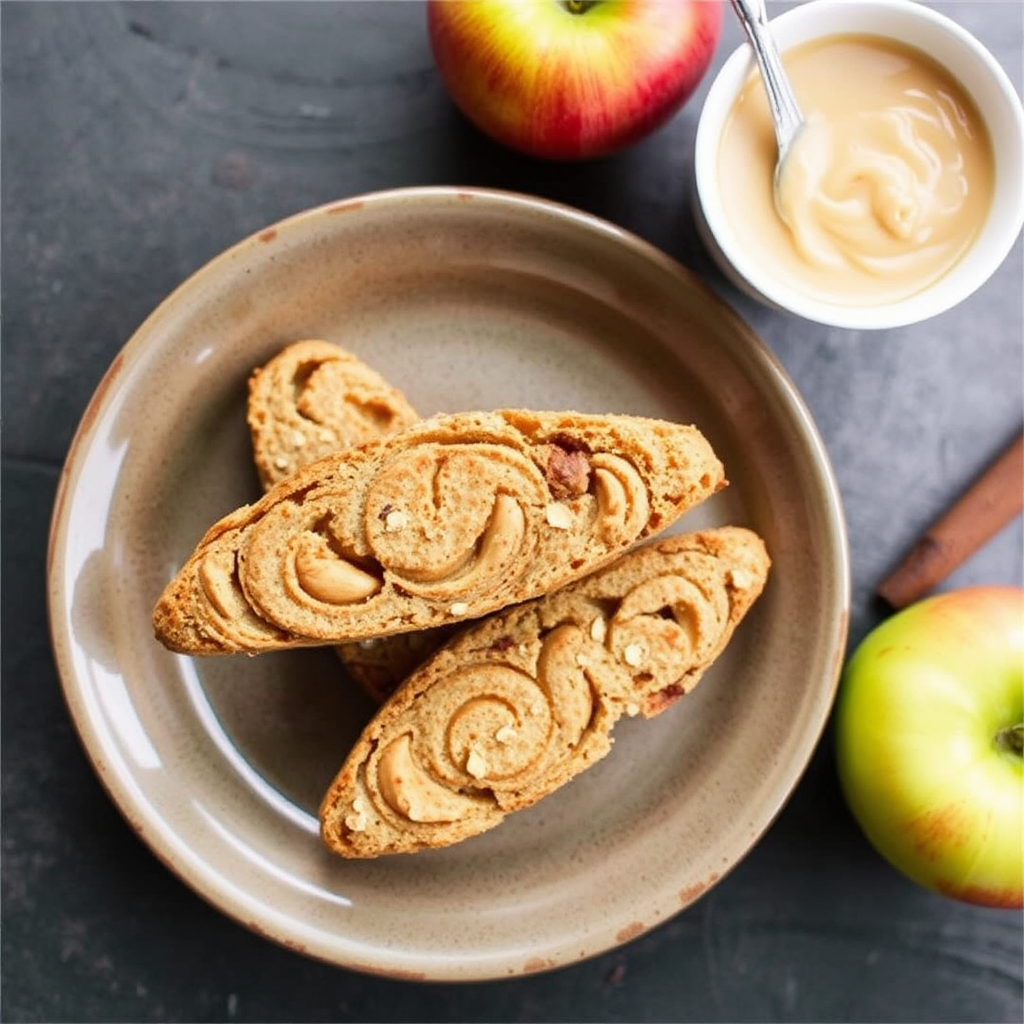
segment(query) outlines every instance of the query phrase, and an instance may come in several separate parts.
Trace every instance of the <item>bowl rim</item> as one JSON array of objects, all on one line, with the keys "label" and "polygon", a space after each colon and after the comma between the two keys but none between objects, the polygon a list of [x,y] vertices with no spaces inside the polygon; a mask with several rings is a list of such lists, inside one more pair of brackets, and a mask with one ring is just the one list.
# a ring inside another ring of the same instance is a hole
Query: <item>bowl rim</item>
[{"label": "bowl rim", "polygon": [[[987,218],[971,248],[939,279],[904,299],[880,305],[845,305],[816,298],[777,280],[737,244],[725,213],[717,180],[717,157],[721,128],[742,85],[756,68],[749,45],[742,41],[727,58],[711,84],[700,113],[694,147],[694,188],[699,226],[705,242],[734,282],[762,303],[824,325],[848,329],[875,330],[908,326],[944,313],[977,291],[1008,257],[1024,225],[1024,189],[1019,185],[1024,173],[1024,107],[1006,71],[982,42],[954,19],[915,0],[809,0],[778,15],[769,22],[779,38],[781,48],[851,31],[831,28],[831,19],[838,12],[855,12],[858,18],[876,11],[925,26],[948,41],[972,66],[976,76],[984,76],[1001,105],[999,121],[1013,127],[1010,133],[991,131],[992,116],[977,101],[958,69],[946,68],[975,101],[988,127],[996,162],[996,188]],[[892,39],[928,54],[926,49],[882,23],[862,33]]]},{"label": "bowl rim", "polygon": [[[817,471],[833,537],[830,592],[835,596],[833,637],[836,659],[827,678],[819,680],[821,715],[801,739],[799,763],[765,815],[763,829],[751,838],[733,864],[739,864],[754,848],[795,792],[827,727],[838,686],[848,630],[851,589],[849,543],[841,494],[827,451],[806,404],[774,354],[755,332],[693,272],[638,236],[603,219],[567,205],[524,194],[493,189],[445,186],[418,186],[365,193],[293,213],[237,241],[191,273],[143,320],[116,356],[91,397],[71,442],[52,506],[47,563],[49,626],[64,700],[93,769],[118,811],[163,865],[219,912],[264,938],[316,960],[366,973],[411,980],[476,981],[507,977],[507,973],[484,969],[454,970],[445,965],[423,978],[403,970],[395,959],[359,960],[340,939],[329,949],[311,926],[297,933],[279,913],[260,918],[252,903],[225,888],[204,858],[184,842],[109,758],[101,728],[92,720],[87,703],[74,687],[73,638],[64,631],[65,563],[72,493],[82,473],[81,457],[100,432],[106,410],[146,344],[175,306],[209,277],[225,273],[248,253],[258,252],[268,238],[302,232],[314,221],[344,211],[352,213],[400,204],[470,198],[568,223],[623,246],[636,258],[650,261],[699,288],[752,346],[754,360],[784,395],[788,411],[800,425],[802,442]],[[534,970],[549,970],[579,961],[569,956]],[[588,957],[608,952],[614,944],[589,949]]]}]

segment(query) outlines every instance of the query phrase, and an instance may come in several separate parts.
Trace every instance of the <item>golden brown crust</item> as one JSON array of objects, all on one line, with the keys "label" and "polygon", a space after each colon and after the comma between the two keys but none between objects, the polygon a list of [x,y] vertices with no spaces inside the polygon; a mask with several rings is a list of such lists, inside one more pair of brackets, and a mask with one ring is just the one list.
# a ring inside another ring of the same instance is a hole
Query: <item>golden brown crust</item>
[{"label": "golden brown crust", "polygon": [[[474,618],[551,591],[611,561],[635,543],[659,531],[725,484],[723,467],[697,428],[637,417],[507,410],[433,417],[390,436],[322,459],[293,474],[253,505],[243,507],[213,526],[161,597],[152,615],[157,638],[169,648],[186,654],[248,652],[361,640]],[[589,464],[588,490],[574,497],[555,499],[546,476],[552,446],[585,452]]]},{"label": "golden brown crust", "polygon": [[497,613],[463,630],[406,681],[369,723],[323,799],[320,814],[322,838],[330,849],[345,857],[361,858],[449,845],[496,826],[508,813],[533,805],[609,752],[612,728],[621,715],[656,715],[693,687],[726,646],[735,629],[765,586],[770,563],[762,540],[748,529],[726,527],[646,544],[599,571],[555,593]]}]

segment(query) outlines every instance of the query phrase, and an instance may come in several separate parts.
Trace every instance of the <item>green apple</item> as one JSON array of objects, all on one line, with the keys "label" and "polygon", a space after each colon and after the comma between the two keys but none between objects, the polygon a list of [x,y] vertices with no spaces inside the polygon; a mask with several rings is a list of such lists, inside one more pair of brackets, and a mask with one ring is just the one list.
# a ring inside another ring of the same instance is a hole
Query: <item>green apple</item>
[{"label": "green apple", "polygon": [[970,903],[1009,908],[1021,908],[1024,864],[1024,589],[987,586],[957,589],[918,602],[888,618],[865,637],[846,666],[836,705],[835,722],[839,777],[851,811],[876,849],[912,880],[941,893]]},{"label": "green apple", "polygon": [[477,127],[501,143],[531,155],[556,160],[591,158],[618,150],[651,133],[671,117],[692,94],[710,65],[721,31],[722,5],[715,0],[429,0],[427,8],[428,33],[437,68],[453,101]]}]

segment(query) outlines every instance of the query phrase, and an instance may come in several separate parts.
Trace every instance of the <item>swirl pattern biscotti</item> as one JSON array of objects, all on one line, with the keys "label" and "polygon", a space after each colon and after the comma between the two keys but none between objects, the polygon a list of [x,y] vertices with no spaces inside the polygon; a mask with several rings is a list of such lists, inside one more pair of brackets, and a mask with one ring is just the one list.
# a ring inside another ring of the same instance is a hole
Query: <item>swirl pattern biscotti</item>
[{"label": "swirl pattern biscotti", "polygon": [[318,338],[291,343],[250,375],[247,416],[256,467],[263,487],[269,489],[303,466],[322,457],[396,431],[415,422],[419,417],[401,392],[370,367],[342,347]]},{"label": "swirl pattern biscotti", "polygon": [[161,596],[152,615],[157,638],[171,650],[197,654],[248,652],[343,642],[420,629],[480,616],[551,591],[607,563],[639,541],[658,532],[725,484],[723,466],[698,428],[638,417],[509,410],[433,417],[388,437],[322,459],[293,474],[253,505],[240,508],[212,527]]},{"label": "swirl pattern biscotti", "polygon": [[737,625],[765,587],[770,561],[761,538],[747,529],[727,527],[652,542],[621,557],[616,563],[555,593],[497,613],[467,628],[415,672],[380,710],[365,729],[321,802],[321,836],[329,848],[344,857],[361,858],[446,846],[495,827],[509,813],[530,806],[609,753],[612,727],[622,715],[657,715],[695,685],[725,647]]}]

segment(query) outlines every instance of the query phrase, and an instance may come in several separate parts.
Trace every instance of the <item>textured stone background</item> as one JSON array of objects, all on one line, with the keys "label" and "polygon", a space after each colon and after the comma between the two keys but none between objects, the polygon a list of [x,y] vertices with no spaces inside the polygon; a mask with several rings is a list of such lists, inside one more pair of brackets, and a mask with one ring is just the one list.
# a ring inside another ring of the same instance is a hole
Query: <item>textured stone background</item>
[{"label": "textured stone background", "polygon": [[[517,157],[480,138],[452,109],[432,68],[419,3],[215,4],[201,3],[4,4],[2,9],[3,561],[2,741],[3,833],[2,1019],[6,1021],[651,1020],[1020,1021],[1022,1017],[1022,917],[961,906],[930,895],[898,877],[869,848],[841,803],[827,735],[798,791],[767,836],[733,873],[687,912],[619,950],[553,974],[491,984],[416,986],[335,970],[274,946],[220,915],[163,868],[120,818],[85,760],[62,700],[47,633],[44,571],[48,521],[58,473],[79,417],[105,369],[142,320],[185,277],[234,241],[294,211],[360,192],[412,184],[486,185],[533,193],[579,206],[638,234],[706,277],[767,341],[806,397],[832,458],[847,510],[854,576],[851,644],[881,617],[872,590],[915,538],[1021,427],[1022,415],[1022,265],[1020,244],[989,284],[955,311],[915,328],[874,335],[823,329],[756,308],[721,280],[697,241],[688,203],[693,136],[702,93],[664,130],[617,158],[578,166],[552,166]],[[936,4],[986,41],[1020,89],[1024,24],[1017,0]],[[1021,582],[1022,534],[1018,520],[948,582]],[[729,14],[716,67],[740,39]]]}]

